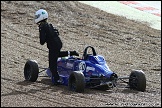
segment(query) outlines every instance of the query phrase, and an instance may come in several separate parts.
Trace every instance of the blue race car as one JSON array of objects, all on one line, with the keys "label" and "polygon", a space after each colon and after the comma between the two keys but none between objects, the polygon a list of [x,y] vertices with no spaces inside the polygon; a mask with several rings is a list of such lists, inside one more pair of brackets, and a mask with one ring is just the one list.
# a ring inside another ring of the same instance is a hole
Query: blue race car
[{"label": "blue race car", "polygon": [[[122,77],[118,77],[118,75],[114,72],[110,70],[103,56],[97,54],[95,50],[92,46],[87,46],[84,50],[83,57],[79,58],[72,56],[63,57],[58,59],[58,70],[61,84],[64,85],[68,86],[69,90],[75,91],[78,92],[84,92],[85,87],[97,89],[106,90],[111,89],[118,86],[118,84],[117,84],[119,80],[127,84],[125,87],[140,91],[145,91],[146,87],[146,78],[144,72],[141,70],[132,70],[129,76]],[[49,68],[45,68],[39,67],[37,61],[33,60],[29,60],[25,63],[24,70],[24,74],[25,80],[35,82],[37,79],[40,73],[44,71],[46,72],[48,77],[51,77],[51,73]],[[91,48],[91,53],[88,53],[88,49]],[[39,69],[43,69],[40,72]],[[124,80],[129,80],[127,81]]]}]

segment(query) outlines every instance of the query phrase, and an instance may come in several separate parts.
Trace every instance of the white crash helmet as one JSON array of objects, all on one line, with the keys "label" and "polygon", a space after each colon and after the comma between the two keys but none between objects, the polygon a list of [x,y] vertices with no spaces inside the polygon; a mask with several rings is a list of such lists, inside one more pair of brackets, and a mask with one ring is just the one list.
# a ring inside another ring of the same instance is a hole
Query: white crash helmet
[{"label": "white crash helmet", "polygon": [[37,23],[43,20],[48,18],[48,14],[46,10],[42,9],[38,9],[40,10],[36,11],[35,16],[35,23]]}]

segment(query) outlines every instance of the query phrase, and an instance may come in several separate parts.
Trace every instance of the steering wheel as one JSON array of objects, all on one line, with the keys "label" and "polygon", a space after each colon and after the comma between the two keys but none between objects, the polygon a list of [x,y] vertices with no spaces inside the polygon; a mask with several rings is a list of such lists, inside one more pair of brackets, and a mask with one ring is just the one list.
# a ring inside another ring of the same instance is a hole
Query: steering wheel
[{"label": "steering wheel", "polygon": [[[95,55],[97,55],[95,49],[91,46],[87,46],[84,51],[82,59],[83,58],[85,61],[89,55],[97,56]],[[88,48],[91,48],[93,53],[94,54],[87,54]]]}]

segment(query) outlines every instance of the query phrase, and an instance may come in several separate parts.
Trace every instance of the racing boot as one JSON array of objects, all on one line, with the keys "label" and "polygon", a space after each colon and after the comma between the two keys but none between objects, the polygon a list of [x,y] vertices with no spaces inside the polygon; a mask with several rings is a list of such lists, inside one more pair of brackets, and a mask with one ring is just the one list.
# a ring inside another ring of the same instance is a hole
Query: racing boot
[{"label": "racing boot", "polygon": [[79,56],[79,53],[75,51],[68,51],[70,52],[70,56],[75,55],[75,56]]},{"label": "racing boot", "polygon": [[51,77],[52,84],[55,85],[60,85],[61,84],[59,80],[55,80],[54,77]]},{"label": "racing boot", "polygon": [[55,85],[60,85],[61,84],[60,81],[55,78],[54,77],[52,74],[51,78],[52,84]]}]

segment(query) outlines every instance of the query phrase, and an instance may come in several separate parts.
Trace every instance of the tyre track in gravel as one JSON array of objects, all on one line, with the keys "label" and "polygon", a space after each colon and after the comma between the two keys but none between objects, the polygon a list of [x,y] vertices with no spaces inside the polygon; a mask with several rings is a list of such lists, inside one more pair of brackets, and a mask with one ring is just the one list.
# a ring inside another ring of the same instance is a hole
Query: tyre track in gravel
[{"label": "tyre track in gravel", "polygon": [[[23,46],[21,49],[21,45],[27,44],[26,43],[19,40],[7,37],[5,37],[7,41],[14,42],[12,41],[16,42],[12,44],[13,47],[15,43],[15,45],[19,44],[19,46],[15,49],[23,53],[29,54],[33,52],[29,50],[28,52],[24,51]],[[33,42],[28,43],[28,46],[25,48],[27,49],[31,48],[29,49],[33,50],[31,49],[36,50],[34,49],[39,50],[35,52],[39,52],[38,51],[48,52],[48,51],[35,46],[36,45],[32,45]],[[45,56],[47,55],[43,54],[41,55]],[[38,55],[36,54],[38,53],[34,54],[34,55]],[[15,48],[14,46],[13,48]],[[25,38],[25,40],[26,40],[26,39]],[[4,41],[5,43],[5,40]],[[3,46],[3,45],[2,44],[2,46]],[[19,50],[19,48],[20,48],[20,49]]]},{"label": "tyre track in gravel", "polygon": [[[1,50],[1,101],[1,105],[10,107],[15,106],[23,107],[28,106],[28,107],[35,106],[56,106],[73,107],[80,106],[84,107],[113,106],[131,106],[130,102],[135,104],[140,102],[142,106],[161,106],[161,66],[159,58],[161,55],[161,46],[160,39],[161,41],[160,31],[152,29],[143,24],[110,14],[104,12],[94,8],[75,2],[55,2],[53,5],[53,1],[47,2],[37,2],[33,1],[29,2],[20,2],[16,1],[10,3],[5,1],[2,2],[1,27]],[[147,87],[145,92],[139,92],[132,90],[120,88],[117,88],[113,90],[101,91],[89,89],[85,89],[85,93],[77,93],[69,91],[66,86],[52,86],[49,78],[39,77],[36,82],[32,83],[24,81],[23,74],[23,69],[27,59],[33,59],[37,60],[40,66],[48,66],[48,51],[45,44],[43,47],[39,43],[37,26],[33,26],[32,16],[35,11],[36,7],[45,5],[53,8],[48,8],[49,12],[55,10],[50,19],[51,23],[58,23],[57,27],[59,28],[62,40],[64,44],[63,50],[72,50],[76,49],[82,56],[83,50],[87,45],[91,45],[95,47],[97,52],[105,57],[112,69],[123,75],[128,75],[127,70],[134,68],[140,68],[145,69],[147,80]],[[27,11],[23,10],[30,7]],[[129,58],[134,57],[130,60],[125,58]],[[135,26],[127,26],[131,24]],[[95,9],[95,13],[91,14],[90,13],[94,12]],[[142,66],[140,62],[144,63]],[[137,45],[139,45],[137,49]]]},{"label": "tyre track in gravel", "polygon": [[[49,87],[48,88],[51,88],[50,89],[47,91],[45,92],[45,94],[43,90],[46,90],[46,88],[46,87],[43,87],[44,89],[38,89],[41,87],[43,86],[41,86],[35,85],[36,90],[35,88],[34,90],[32,85],[31,88],[33,88],[28,91],[26,90],[30,89],[28,87],[24,88],[21,88],[21,92],[18,86],[15,90],[15,87],[14,88],[4,87],[11,90],[14,92],[21,94],[29,95],[34,97],[38,97],[40,99],[44,100],[49,101],[60,104],[63,106],[67,106],[65,107],[72,106],[70,107],[75,106],[78,104],[78,106],[83,106],[80,104],[85,104],[86,101],[88,100],[88,103],[92,103],[89,100],[89,99],[85,99],[84,96],[72,95],[67,95],[68,92],[65,93],[67,94],[61,94],[66,96],[64,96],[64,99],[62,99],[63,97],[59,95],[55,94],[54,95],[50,93],[52,92],[50,92],[48,94],[48,91],[50,91],[51,91],[51,90],[49,90],[52,89],[53,88]],[[14,95],[14,93],[10,93],[8,94],[4,94],[1,96]],[[52,90],[54,93],[55,91],[60,88],[58,87],[54,89],[57,89],[55,90]],[[10,85],[15,86],[14,84],[13,85],[11,81]],[[69,93],[71,94],[72,93],[73,95],[73,92]],[[37,95],[40,94],[41,94],[41,96]],[[38,92],[35,94],[33,93]],[[72,103],[69,105],[67,104]],[[54,99],[58,98],[57,99],[57,100]],[[76,101],[79,100],[78,102]],[[93,101],[92,99],[91,101]],[[83,103],[81,103],[82,101]]]},{"label": "tyre track in gravel", "polygon": [[[68,96],[66,91],[66,94],[61,94],[64,95],[64,100],[66,100],[62,102],[58,102],[61,100],[62,96],[58,95],[57,97],[57,94],[53,95],[52,95],[50,91],[49,93],[47,92],[51,90],[49,90],[44,93],[43,93],[44,91],[42,90],[46,90],[46,87],[44,87],[41,89],[38,88],[43,87],[41,86],[35,85],[35,89],[33,89],[33,86],[29,91],[25,90],[24,91],[21,87],[21,92],[20,89],[16,88],[18,89],[7,88],[10,89],[17,93],[22,94],[28,95],[39,98],[40,99],[44,100],[49,101],[60,104],[63,106],[67,106],[66,107],[70,106],[70,107],[78,105],[79,106],[83,106],[81,105],[86,103],[84,102],[88,101],[90,103],[92,103],[88,100],[90,99],[94,99],[100,102],[101,102],[105,103],[109,101],[110,103],[110,100],[107,100],[107,98],[108,97],[111,98],[111,103],[112,102],[114,101],[112,101],[113,99],[116,100],[123,100],[125,102],[129,100],[130,102],[134,102],[138,103],[139,101],[140,100],[129,99],[129,95],[127,98],[119,97],[118,98],[118,99],[114,96],[113,96],[114,95],[118,95],[118,93],[111,93],[114,94],[111,96],[108,94],[109,95],[104,94],[106,95],[104,96],[108,96],[104,98],[100,99],[100,95],[99,97],[97,93],[97,96],[94,98],[95,97],[91,98],[87,98],[86,96],[86,100],[84,96],[80,96],[76,94],[76,95],[72,93],[73,95]],[[148,99],[148,96],[144,96],[142,97]],[[132,93],[138,93],[137,91],[133,91]],[[38,96],[38,94],[41,94],[41,97]],[[8,93],[13,95],[15,93]],[[68,103],[71,103],[71,105],[68,105]],[[67,100],[70,98],[72,100]],[[77,99],[79,100],[77,104]],[[57,100],[53,99],[56,98],[57,98]],[[80,101],[83,102],[83,103],[80,103]],[[9,84],[12,85],[12,84],[13,83]],[[48,99],[45,98],[48,97]],[[157,100],[157,98],[154,99]],[[52,87],[47,87],[50,88]],[[60,88],[55,88],[58,89]],[[73,101],[76,100],[75,102]],[[15,86],[14,84],[13,86]],[[27,87],[26,89],[28,89]],[[4,96],[3,94],[2,96]],[[147,102],[146,100],[145,102]],[[34,94],[35,93],[37,94]],[[156,104],[156,101],[155,102]],[[72,103],[73,102],[75,103]]]}]

